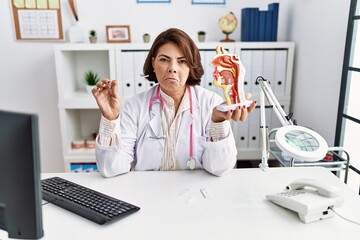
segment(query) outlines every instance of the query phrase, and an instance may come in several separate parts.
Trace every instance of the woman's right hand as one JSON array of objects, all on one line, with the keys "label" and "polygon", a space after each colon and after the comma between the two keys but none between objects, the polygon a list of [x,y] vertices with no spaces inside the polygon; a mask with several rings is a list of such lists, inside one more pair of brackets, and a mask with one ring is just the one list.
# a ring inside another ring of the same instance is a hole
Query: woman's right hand
[{"label": "woman's right hand", "polygon": [[98,105],[102,114],[105,118],[109,120],[113,120],[117,119],[120,113],[120,98],[118,92],[118,84],[116,80],[102,79],[102,80],[98,82],[94,88],[92,89],[92,93],[95,98]]}]

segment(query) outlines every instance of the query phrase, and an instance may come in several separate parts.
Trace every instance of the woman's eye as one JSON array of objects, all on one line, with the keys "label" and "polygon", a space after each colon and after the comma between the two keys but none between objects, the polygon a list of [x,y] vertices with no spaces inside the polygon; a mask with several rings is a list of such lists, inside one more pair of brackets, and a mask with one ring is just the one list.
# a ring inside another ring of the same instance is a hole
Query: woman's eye
[{"label": "woman's eye", "polygon": [[182,64],[186,64],[187,63],[185,59],[181,60],[179,60],[179,63]]},{"label": "woman's eye", "polygon": [[165,58],[164,58],[160,58],[159,61],[161,62],[165,62],[169,60]]}]

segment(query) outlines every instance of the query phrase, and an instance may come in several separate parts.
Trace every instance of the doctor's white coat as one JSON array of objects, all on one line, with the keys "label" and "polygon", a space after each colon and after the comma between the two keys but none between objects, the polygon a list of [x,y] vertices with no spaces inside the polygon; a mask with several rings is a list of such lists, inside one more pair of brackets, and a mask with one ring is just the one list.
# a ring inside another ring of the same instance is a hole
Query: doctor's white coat
[{"label": "doctor's white coat", "polygon": [[[102,146],[96,140],[96,157],[98,168],[103,176],[109,177],[128,172],[132,169],[135,170],[159,170],[162,157],[164,153],[164,148],[166,139],[163,138],[162,125],[161,105],[159,101],[155,101],[152,106],[152,110],[149,112],[149,100],[156,95],[156,86],[147,91],[136,95],[126,102],[120,116],[120,134],[121,142],[119,147],[115,146]],[[236,162],[237,151],[233,135],[231,128],[228,136],[224,139],[214,142],[207,141],[212,112],[212,109],[223,102],[222,98],[217,94],[199,86],[194,86],[190,88],[192,92],[193,110],[193,114],[190,114],[190,109],[184,110],[176,144],[176,155],[181,169],[188,169],[187,165],[190,155],[190,124],[193,123],[193,136],[194,141],[193,150],[196,162],[196,168],[205,170],[215,175],[220,176],[232,170]],[[227,120],[227,124],[231,124]]]}]

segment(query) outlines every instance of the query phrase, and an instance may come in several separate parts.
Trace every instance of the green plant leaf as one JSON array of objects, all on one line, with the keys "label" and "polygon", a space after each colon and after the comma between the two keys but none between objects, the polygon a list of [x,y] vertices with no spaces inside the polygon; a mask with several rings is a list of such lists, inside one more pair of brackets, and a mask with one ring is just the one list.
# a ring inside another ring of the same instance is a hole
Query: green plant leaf
[{"label": "green plant leaf", "polygon": [[95,86],[98,81],[99,83],[100,79],[100,78],[97,73],[91,70],[87,71],[86,71],[84,75],[84,79],[87,84],[91,86]]}]

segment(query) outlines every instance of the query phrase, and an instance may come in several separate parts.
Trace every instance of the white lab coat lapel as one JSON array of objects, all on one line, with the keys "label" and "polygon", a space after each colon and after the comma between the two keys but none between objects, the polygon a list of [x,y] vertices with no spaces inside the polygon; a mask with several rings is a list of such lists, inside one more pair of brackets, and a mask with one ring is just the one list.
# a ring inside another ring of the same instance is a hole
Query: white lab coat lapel
[{"label": "white lab coat lapel", "polygon": [[[152,132],[150,134],[151,136],[156,137],[163,137],[164,135],[162,124],[162,118],[161,109],[161,105],[159,101],[157,101],[152,104],[152,109],[149,114],[150,114],[150,117],[149,126]],[[164,141],[159,141],[161,144],[163,148],[164,146]]]}]

